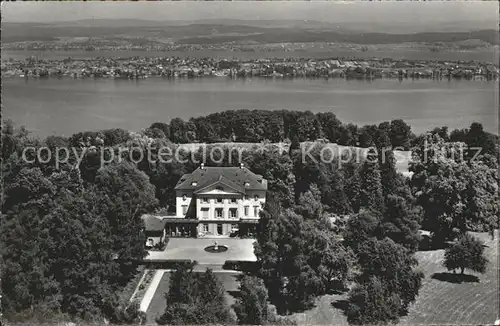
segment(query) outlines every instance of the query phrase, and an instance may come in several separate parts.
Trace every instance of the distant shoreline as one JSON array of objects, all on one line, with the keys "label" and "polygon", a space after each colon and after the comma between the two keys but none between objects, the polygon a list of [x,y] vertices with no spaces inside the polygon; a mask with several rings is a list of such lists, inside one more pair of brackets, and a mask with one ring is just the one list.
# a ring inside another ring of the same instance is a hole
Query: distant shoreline
[{"label": "distant shoreline", "polygon": [[498,63],[498,46],[493,46],[485,49],[467,50],[452,50],[433,52],[429,50],[402,48],[392,48],[363,51],[353,49],[339,48],[335,49],[318,47],[293,50],[274,49],[266,51],[262,50],[249,51],[216,49],[194,50],[170,50],[166,51],[124,50],[120,51],[104,50],[89,51],[79,50],[8,50],[3,45],[1,61],[6,63],[10,58],[19,60],[34,56],[49,60],[64,59],[70,57],[77,59],[88,59],[94,57],[116,58],[137,56],[146,58],[175,56],[201,58],[206,57],[216,59],[241,59],[245,60],[266,59],[302,58],[307,59],[321,59],[336,58],[357,59],[388,58],[394,60],[472,61],[496,64]]},{"label": "distant shoreline", "polygon": [[84,59],[79,59],[68,57],[64,59],[49,59],[32,56],[26,59],[10,59],[2,64],[2,76],[7,77],[17,76],[28,78],[43,78],[68,76],[74,78],[106,78],[138,80],[153,77],[161,77],[174,78],[180,77],[193,78],[210,77],[251,78],[256,77],[263,78],[317,78],[366,79],[370,80],[383,78],[404,79],[420,79],[447,80],[455,79],[478,80],[497,80],[500,71],[496,65],[472,61],[432,60],[411,60],[405,59],[399,60],[386,58],[348,59],[341,57],[333,57],[329,59],[311,59],[300,57],[295,58],[251,59],[222,59],[168,56],[115,58],[91,57]]}]

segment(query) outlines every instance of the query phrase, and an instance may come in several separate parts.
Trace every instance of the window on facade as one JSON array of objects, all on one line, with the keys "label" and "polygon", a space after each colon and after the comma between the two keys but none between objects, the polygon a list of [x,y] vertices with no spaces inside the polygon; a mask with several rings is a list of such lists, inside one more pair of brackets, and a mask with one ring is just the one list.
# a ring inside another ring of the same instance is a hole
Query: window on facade
[{"label": "window on facade", "polygon": [[188,207],[187,205],[182,205],[182,214],[185,215],[187,213]]},{"label": "window on facade", "polygon": [[209,208],[203,208],[202,207],[201,212],[203,218],[208,218],[209,216]]},{"label": "window on facade", "polygon": [[249,206],[244,206],[244,215],[247,216],[249,215]]},{"label": "window on facade", "polygon": [[231,229],[233,232],[238,231],[239,227],[238,229],[238,224],[231,224]]},{"label": "window on facade", "polygon": [[188,196],[184,195],[182,197],[184,201],[188,198],[186,197]]},{"label": "window on facade", "polygon": [[244,200],[248,200],[249,199],[248,195],[244,195]]},{"label": "window on facade", "polygon": [[203,232],[207,233],[209,230],[209,225],[207,224],[203,224]]},{"label": "window on facade", "polygon": [[217,203],[222,203],[223,201],[223,199],[221,198],[217,198]]},{"label": "window on facade", "polygon": [[231,203],[237,203],[237,199],[235,198],[231,198]]},{"label": "window on facade", "polygon": [[230,214],[230,218],[237,218],[237,209],[231,209],[229,210]]},{"label": "window on facade", "polygon": [[208,203],[208,198],[204,197],[202,197],[201,200],[202,203]]},{"label": "window on facade", "polygon": [[256,217],[260,216],[258,215],[259,211],[259,206],[254,206],[254,216]]},{"label": "window on facade", "polygon": [[217,208],[215,211],[215,217],[218,218],[222,218],[223,216],[223,209],[221,208]]},{"label": "window on facade", "polygon": [[254,198],[255,201],[258,201],[259,200],[259,196],[257,195],[255,195]]}]

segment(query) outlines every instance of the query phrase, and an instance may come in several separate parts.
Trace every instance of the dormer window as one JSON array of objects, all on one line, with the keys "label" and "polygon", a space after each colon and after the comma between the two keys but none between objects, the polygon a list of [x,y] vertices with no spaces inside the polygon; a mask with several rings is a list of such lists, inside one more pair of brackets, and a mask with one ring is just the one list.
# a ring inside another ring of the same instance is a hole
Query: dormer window
[{"label": "dormer window", "polygon": [[217,185],[216,190],[220,191],[223,191],[223,187],[219,186],[218,187]]},{"label": "dormer window", "polygon": [[250,184],[247,180],[244,184],[245,187],[249,187],[250,185]]},{"label": "dormer window", "polygon": [[187,200],[187,196],[185,195],[182,196],[184,202],[185,201]]},{"label": "dormer window", "polygon": [[197,182],[195,181],[194,181],[190,184],[193,186],[197,186]]},{"label": "dormer window", "polygon": [[255,201],[258,201],[259,200],[259,196],[257,195],[255,195],[254,198]]}]

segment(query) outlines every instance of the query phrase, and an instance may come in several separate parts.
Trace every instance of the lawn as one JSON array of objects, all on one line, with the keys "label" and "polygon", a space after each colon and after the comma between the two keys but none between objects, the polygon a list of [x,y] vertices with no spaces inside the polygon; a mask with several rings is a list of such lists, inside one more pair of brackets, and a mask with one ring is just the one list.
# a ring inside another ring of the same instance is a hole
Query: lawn
[{"label": "lawn", "polygon": [[466,282],[459,284],[432,278],[434,273],[443,273],[447,272],[442,265],[444,250],[418,252],[419,265],[425,273],[425,280],[417,300],[412,306],[407,316],[401,320],[401,324],[413,325],[418,324],[493,324],[498,317],[499,307],[499,300],[498,293],[499,289],[498,274],[498,231],[494,241],[485,233],[474,233],[474,235],[482,240],[486,246],[485,253],[490,262],[485,274],[474,274],[466,270],[467,274],[479,277],[477,282]]}]

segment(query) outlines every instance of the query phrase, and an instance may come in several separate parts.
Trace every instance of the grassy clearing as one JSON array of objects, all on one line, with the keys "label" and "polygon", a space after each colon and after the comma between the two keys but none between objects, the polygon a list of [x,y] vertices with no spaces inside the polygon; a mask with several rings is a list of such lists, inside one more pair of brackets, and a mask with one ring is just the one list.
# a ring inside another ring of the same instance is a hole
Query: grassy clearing
[{"label": "grassy clearing", "polygon": [[[444,273],[448,271],[442,266],[444,250],[421,251],[416,254],[419,261],[419,267],[425,274],[422,287],[415,303],[411,305],[408,315],[400,319],[399,325],[433,325],[446,324],[450,325],[467,324],[493,324],[498,317],[499,307],[498,254],[498,244],[499,236],[497,231],[494,241],[487,233],[472,233],[477,237],[481,239],[486,246],[485,253],[490,262],[485,274],[476,274],[466,270],[466,274],[475,276],[480,280],[476,282],[452,283],[448,281],[440,280],[431,277],[436,273]],[[335,307],[343,304],[347,297],[346,293],[339,295],[326,295],[318,299],[316,307],[303,313],[297,313],[293,315],[299,324],[318,325],[347,325],[347,319],[341,309]]]},{"label": "grassy clearing", "polygon": [[414,325],[419,324],[493,324],[498,317],[499,309],[499,302],[498,293],[499,289],[498,274],[498,230],[494,241],[487,233],[472,233],[486,244],[485,253],[490,262],[485,274],[477,274],[466,270],[466,274],[478,277],[478,282],[453,283],[432,278],[432,274],[448,272],[442,265],[445,250],[425,251],[417,253],[420,268],[424,271],[425,277],[423,285],[417,300],[411,307],[408,315],[402,319],[400,324]]}]

